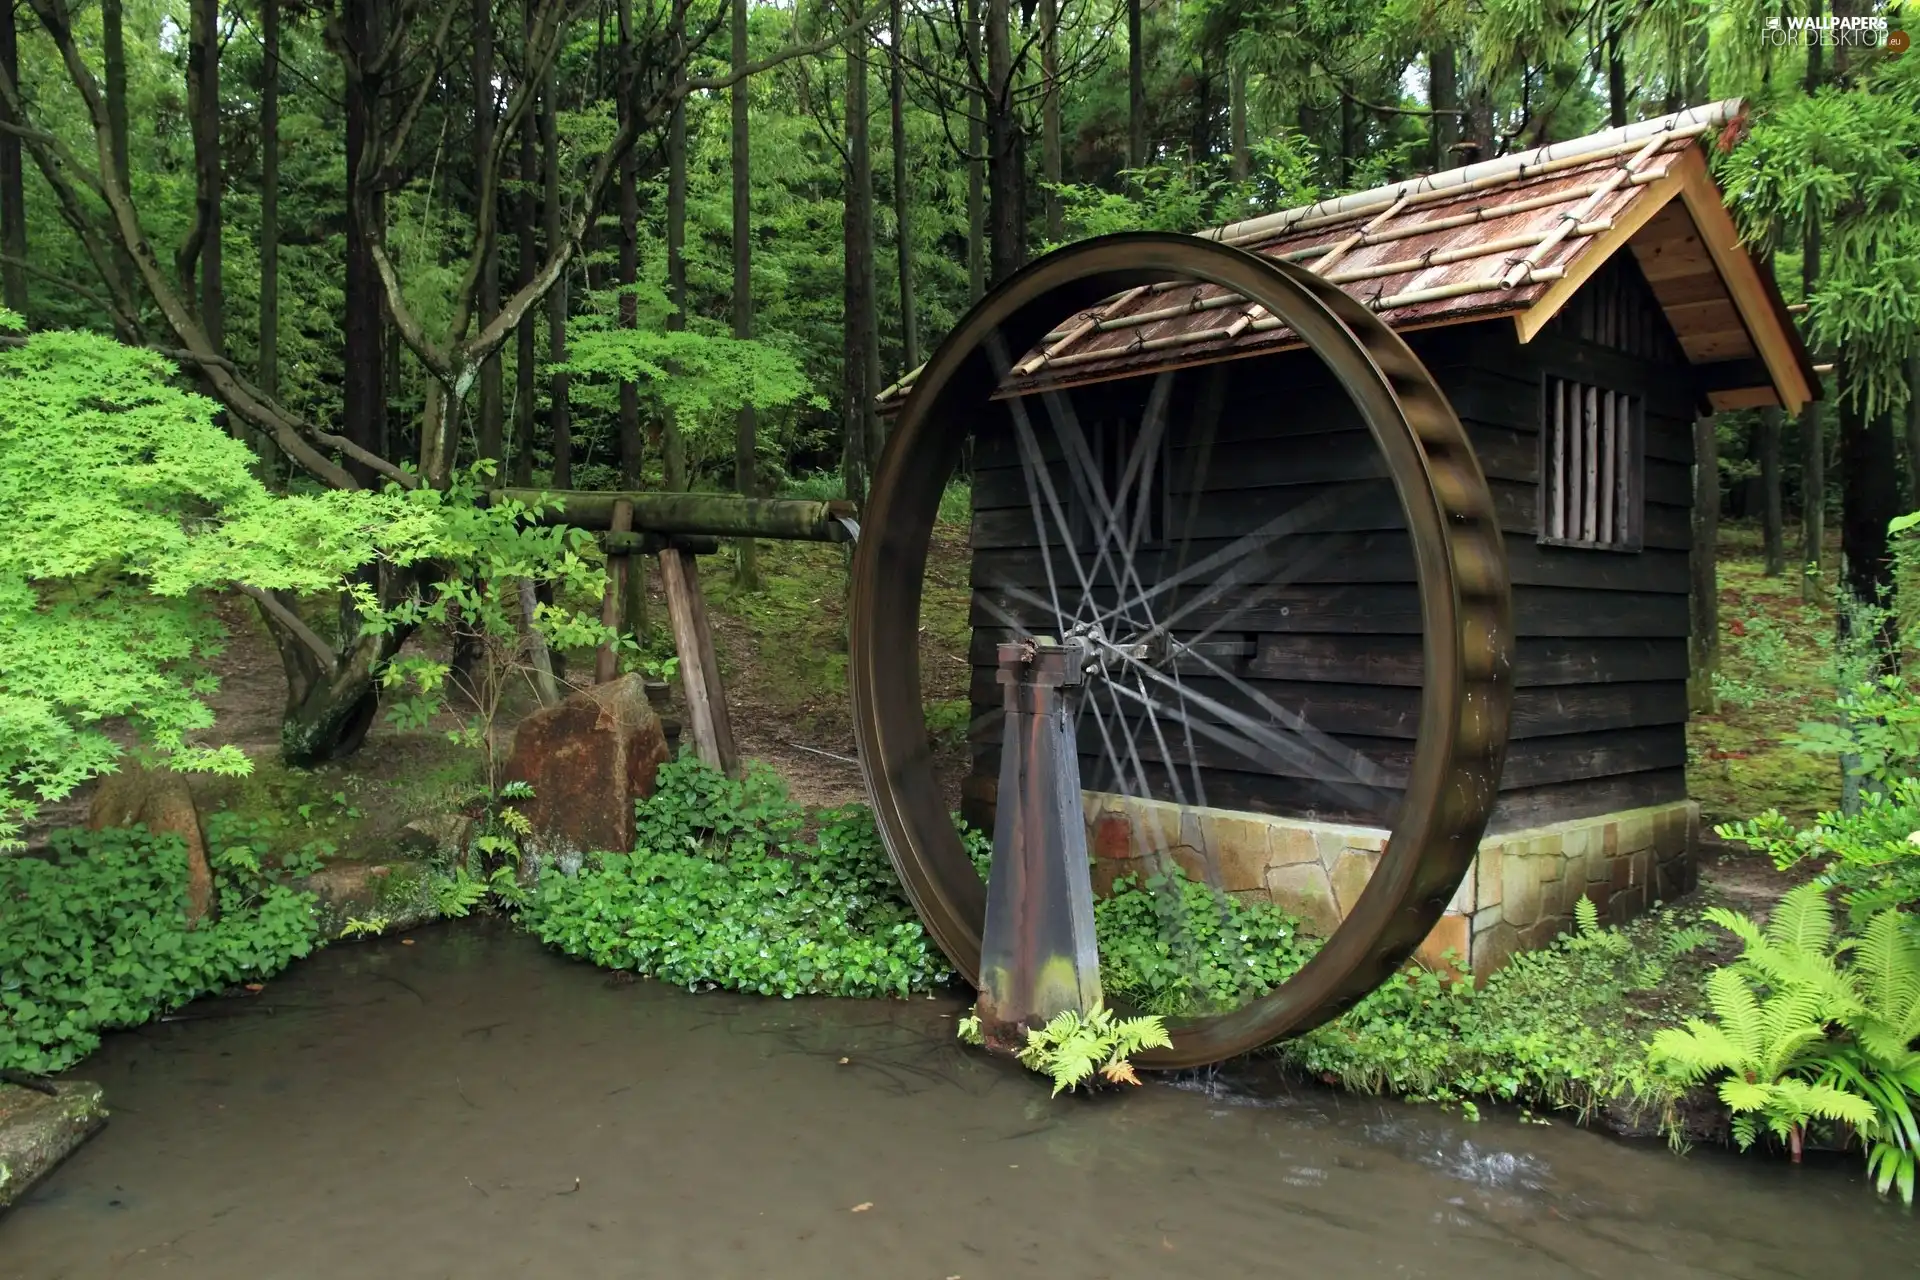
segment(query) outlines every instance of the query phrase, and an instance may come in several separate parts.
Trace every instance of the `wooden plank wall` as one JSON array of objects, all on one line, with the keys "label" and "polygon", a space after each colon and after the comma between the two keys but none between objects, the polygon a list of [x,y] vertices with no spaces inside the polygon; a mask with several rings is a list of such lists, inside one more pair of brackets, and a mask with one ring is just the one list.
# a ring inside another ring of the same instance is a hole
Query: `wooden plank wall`
[{"label": "wooden plank wall", "polygon": [[[1630,261],[1602,275],[1547,332],[1521,347],[1508,320],[1462,325],[1409,335],[1466,424],[1494,492],[1514,584],[1518,665],[1511,745],[1494,829],[1512,829],[1684,798],[1692,384],[1686,365]],[[1214,658],[1255,690],[1379,765],[1394,783],[1404,773],[1418,725],[1422,668],[1419,603],[1409,542],[1380,457],[1345,396],[1309,354],[1300,352],[1176,372],[1166,472],[1167,540],[1141,557],[1148,582],[1189,565],[1288,512],[1303,522],[1287,543],[1288,586],[1233,586],[1176,628],[1188,637],[1230,613],[1231,623],[1207,638],[1228,650]],[[1596,383],[1641,396],[1646,404],[1644,546],[1634,553],[1539,545],[1541,378],[1549,375]],[[1020,594],[1047,597],[1046,567],[1013,432],[1004,418],[979,432],[974,471],[972,700],[976,717],[1000,703],[992,656],[1007,614],[1033,616]],[[1398,788],[1338,789],[1285,762],[1258,764],[1206,738],[1168,742],[1165,754],[1180,764],[1197,759],[1209,805],[1332,819],[1389,822]],[[1138,419],[1153,379],[1135,378],[1073,393],[1073,409],[1082,420]],[[1070,504],[1071,481],[1042,405],[1026,406],[1060,502]],[[976,736],[974,778],[997,776],[998,723],[989,721]],[[1185,670],[1182,683],[1233,706],[1252,707],[1247,697],[1199,670]],[[1082,725],[1083,783],[1101,790],[1098,761],[1107,755],[1089,718]],[[1209,442],[1191,428],[1216,398],[1222,410]],[[1079,594],[1056,540],[1054,567],[1063,595]],[[1141,762],[1159,779],[1159,745],[1142,733]],[[1112,591],[1111,573],[1095,571],[1095,593]]]}]

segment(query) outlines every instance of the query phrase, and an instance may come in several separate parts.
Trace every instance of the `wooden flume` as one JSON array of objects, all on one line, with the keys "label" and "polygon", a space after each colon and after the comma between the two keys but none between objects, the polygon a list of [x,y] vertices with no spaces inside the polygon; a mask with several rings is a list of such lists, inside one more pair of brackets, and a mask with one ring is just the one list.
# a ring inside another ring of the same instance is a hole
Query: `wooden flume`
[{"label": "wooden flume", "polygon": [[[739,761],[717,666],[709,619],[699,583],[696,555],[717,553],[722,537],[845,542],[856,532],[851,503],[806,500],[750,498],[737,495],[647,491],[573,491],[501,489],[490,492],[492,502],[514,501],[540,509],[537,522],[596,530],[607,554],[607,580],[602,603],[602,626],[615,627],[623,616],[626,593],[645,589],[637,557],[658,556],[696,753],[703,762],[730,775],[738,772]],[[596,657],[595,681],[605,683],[617,675],[617,655],[611,645],[602,645]]]}]

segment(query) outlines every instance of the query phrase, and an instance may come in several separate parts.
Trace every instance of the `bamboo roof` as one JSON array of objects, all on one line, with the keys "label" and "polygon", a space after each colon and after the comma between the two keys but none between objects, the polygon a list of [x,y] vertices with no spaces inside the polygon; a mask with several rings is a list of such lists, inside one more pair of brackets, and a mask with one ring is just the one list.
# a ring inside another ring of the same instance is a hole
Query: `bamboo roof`
[{"label": "bamboo roof", "polygon": [[[1705,164],[1703,140],[1740,117],[1741,103],[1728,101],[1232,224],[1203,236],[1305,266],[1333,282],[1401,330],[1511,316],[1522,342],[1531,341],[1599,267],[1623,247],[1631,249],[1690,361],[1706,368],[1701,381],[1717,409],[1779,404],[1793,411],[1817,392],[1818,378],[1770,278],[1746,254]],[[1134,289],[1065,318],[1016,363],[996,394],[1004,396],[1269,353],[1300,344],[1278,320],[1229,290],[1188,281]],[[917,370],[880,394],[883,408],[893,408],[910,392]]]}]

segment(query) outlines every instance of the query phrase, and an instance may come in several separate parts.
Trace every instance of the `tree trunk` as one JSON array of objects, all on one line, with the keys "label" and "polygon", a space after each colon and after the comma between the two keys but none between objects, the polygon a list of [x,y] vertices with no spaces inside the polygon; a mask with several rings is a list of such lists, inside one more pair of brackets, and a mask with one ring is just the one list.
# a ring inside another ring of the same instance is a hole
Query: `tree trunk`
[{"label": "tree trunk", "polygon": [[1451,113],[1459,109],[1458,70],[1458,52],[1451,46],[1442,46],[1429,52],[1429,105],[1434,113],[1430,118],[1429,131],[1432,146],[1431,167],[1435,171],[1453,167],[1459,159],[1455,149],[1460,137],[1460,116]]},{"label": "tree trunk", "polygon": [[[731,87],[731,166],[733,283],[732,314],[733,335],[740,340],[753,338],[751,176],[749,79],[744,76],[749,59],[746,3],[736,1],[731,12],[731,62],[733,73],[742,77]],[[900,113],[898,56],[900,0],[894,0],[891,12],[894,60],[895,181],[897,207],[900,219],[903,310],[911,326],[911,287],[905,243],[905,203],[900,190],[904,180],[903,129]],[[737,412],[735,440],[735,478],[737,491],[746,498],[756,495],[756,417],[753,405],[744,403]],[[739,541],[736,580],[746,590],[760,589],[756,540],[747,537]]]},{"label": "tree trunk", "polygon": [[[494,80],[494,36],[492,22],[492,0],[472,0],[473,37],[472,68],[473,93],[473,166],[475,199],[479,199],[494,142],[496,103]],[[502,364],[497,354],[485,360],[480,370],[477,429],[478,458],[498,460],[502,452],[503,416]],[[484,247],[479,291],[477,328],[484,329],[499,315],[500,299],[497,237]]]},{"label": "tree trunk", "polygon": [[[22,145],[19,136],[10,132],[0,132],[0,249],[8,258],[0,268],[0,299],[7,308],[24,317],[27,310],[27,276],[24,265],[27,253]],[[0,6],[0,66],[11,84],[18,86],[20,82],[15,8],[10,1]],[[12,123],[10,111],[0,105],[0,121]]]},{"label": "tree trunk", "polygon": [[1203,53],[1199,59],[1196,78],[1193,128],[1190,137],[1190,162],[1197,166],[1206,165],[1211,158],[1213,97],[1214,79]]},{"label": "tree trunk", "polygon": [[843,224],[844,277],[843,402],[843,472],[847,497],[863,509],[872,460],[868,449],[873,435],[869,426],[875,387],[869,386],[868,331],[874,324],[869,257],[873,243],[869,224],[872,207],[870,161],[867,131],[867,61],[864,35],[857,33],[847,41],[844,104],[847,158],[845,213]]},{"label": "tree trunk", "polygon": [[1010,24],[1010,0],[987,0],[985,37],[988,75],[987,110],[990,241],[989,284],[997,284],[1018,270],[1025,262],[1024,167],[1020,142],[1020,127],[1014,102],[1013,59]]},{"label": "tree trunk", "polygon": [[[537,320],[535,311],[529,308],[516,331],[516,369],[510,475],[516,485],[531,486],[533,470],[535,403],[537,398]],[[537,143],[541,122],[530,112],[522,119],[518,143],[518,175],[520,188],[518,196],[516,289],[525,287],[533,277],[538,253],[539,159]],[[531,57],[534,0],[526,0],[522,7],[522,57]]]},{"label": "tree trunk", "polygon": [[1231,176],[1238,181],[1245,181],[1251,176],[1251,159],[1248,132],[1247,105],[1247,72],[1243,65],[1232,63],[1229,69],[1229,128],[1232,157]]},{"label": "tree trunk", "polygon": [[1040,0],[1040,19],[1042,26],[1041,61],[1042,87],[1041,115],[1042,119],[1042,159],[1044,233],[1048,244],[1058,245],[1064,237],[1062,206],[1058,188],[1062,180],[1061,108],[1058,29],[1059,23],[1059,0]]},{"label": "tree trunk", "polygon": [[1347,190],[1352,184],[1352,164],[1355,142],[1354,136],[1355,128],[1354,103],[1344,92],[1338,103],[1338,130],[1336,168],[1336,181],[1341,190]]},{"label": "tree trunk", "polygon": [[260,214],[260,295],[258,319],[258,375],[261,388],[269,398],[277,397],[279,221],[278,216],[279,155],[280,0],[262,0],[262,69],[260,125],[261,177]]},{"label": "tree trunk", "polygon": [[1905,430],[1906,449],[1912,483],[1912,498],[1909,510],[1920,510],[1920,347],[1909,354],[1907,365],[1908,398],[1906,407]]},{"label": "tree trunk", "polygon": [[985,174],[985,96],[976,83],[984,73],[980,61],[980,0],[966,0],[966,75],[970,85],[967,96],[968,138],[968,184],[967,201],[968,235],[967,263],[971,301],[977,301],[984,295],[987,278],[987,248]]},{"label": "tree trunk", "polygon": [[224,303],[222,283],[222,239],[223,187],[220,149],[219,0],[192,0],[189,15],[188,90],[196,181],[196,220],[199,280],[198,300],[201,323],[215,352],[224,351]]},{"label": "tree trunk", "polygon": [[1128,145],[1127,164],[1129,169],[1141,169],[1147,164],[1146,103],[1144,83],[1144,55],[1143,0],[1127,0],[1129,60],[1128,65]]},{"label": "tree trunk", "polygon": [[[372,254],[375,202],[366,180],[366,151],[374,136],[378,85],[365,85],[362,92],[346,94],[345,111],[346,231],[343,312],[342,434],[370,452],[379,449],[385,412],[382,371],[382,317],[385,299]],[[371,60],[385,37],[375,0],[343,0],[345,37],[353,43],[354,57],[363,65]],[[359,484],[372,485],[375,472],[351,458],[344,465]],[[444,412],[456,412],[456,407],[448,404]]]},{"label": "tree trunk", "polygon": [[[685,249],[687,186],[687,134],[684,98],[676,100],[669,119],[668,142],[667,239],[667,282],[671,310],[666,322],[669,332],[685,329],[687,303]],[[670,490],[688,489],[683,442],[673,412],[664,412],[661,423],[664,484]],[[676,48],[684,32],[676,32]]]},{"label": "tree trunk", "polygon": [[[1825,475],[1826,448],[1821,402],[1810,399],[1803,407],[1800,418],[1802,449],[1802,518],[1801,583],[1803,603],[1815,603],[1819,594],[1824,537]],[[1810,299],[1817,284],[1820,269],[1821,239],[1817,222],[1808,222],[1803,239],[1803,296]],[[1818,51],[1819,45],[1810,45],[1810,56]]]},{"label": "tree trunk", "polygon": [[[621,161],[618,198],[620,229],[618,257],[618,282],[624,291],[619,300],[619,326],[628,330],[637,326],[637,301],[631,291],[637,281],[638,213],[637,177],[639,160],[631,148]],[[642,484],[643,440],[641,431],[637,385],[624,380],[619,387],[618,435],[621,479],[624,486],[637,489]],[[632,56],[631,0],[619,0],[618,19],[624,58]],[[635,106],[629,94],[622,94],[616,106],[623,129]],[[644,597],[644,592],[630,588],[627,598]]]},{"label": "tree trunk", "polygon": [[[1847,361],[1843,353],[1837,373],[1840,390],[1839,417],[1842,499],[1842,553],[1846,591],[1855,605],[1870,610],[1891,605],[1894,581],[1888,542],[1888,523],[1899,514],[1898,461],[1894,427],[1890,412],[1870,419],[1849,392]],[[1890,620],[1879,628],[1876,645],[1882,654],[1893,651],[1895,636]]]},{"label": "tree trunk", "polygon": [[911,192],[905,112],[905,79],[902,58],[904,35],[902,0],[892,0],[890,11],[890,103],[893,162],[893,195],[896,230],[897,278],[900,298],[902,363],[907,370],[920,365],[918,321],[915,291],[913,242],[911,232]]},{"label": "tree trunk", "polygon": [[[564,234],[560,177],[560,144],[557,123],[559,89],[556,70],[550,66],[541,89],[539,128],[544,161],[542,179],[543,229],[549,254],[560,243]],[[572,427],[569,373],[554,371],[549,384],[549,433],[555,455],[555,487],[570,485]],[[551,287],[546,298],[549,362],[558,363],[568,358],[567,335],[570,298],[565,273]],[[563,476],[562,456],[567,458]]]},{"label": "tree trunk", "polygon": [[1762,503],[1764,573],[1768,576],[1779,576],[1784,570],[1784,560],[1781,465],[1782,410],[1776,406],[1761,409],[1757,431]]},{"label": "tree trunk", "polygon": [[1610,126],[1623,128],[1628,122],[1628,96],[1625,57],[1622,45],[1622,34],[1618,28],[1610,25],[1605,34]]},{"label": "tree trunk", "polygon": [[1713,680],[1719,657],[1717,562],[1717,531],[1720,497],[1715,416],[1709,414],[1695,419],[1693,434],[1695,451],[1691,557],[1689,710],[1709,714],[1718,709]]}]

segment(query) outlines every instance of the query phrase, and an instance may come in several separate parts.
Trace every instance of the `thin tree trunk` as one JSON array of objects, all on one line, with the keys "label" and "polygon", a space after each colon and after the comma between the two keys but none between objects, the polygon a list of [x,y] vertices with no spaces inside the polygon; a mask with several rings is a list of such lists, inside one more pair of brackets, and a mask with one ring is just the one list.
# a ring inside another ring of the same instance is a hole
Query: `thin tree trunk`
[{"label": "thin tree trunk", "polygon": [[[743,77],[731,87],[731,167],[733,288],[732,307],[733,336],[741,340],[753,338],[751,176],[749,79],[745,75],[749,57],[746,3],[737,2],[731,14],[731,62],[734,73]],[[743,404],[737,412],[735,440],[735,487],[744,497],[756,495],[756,413],[752,404]],[[901,154],[902,128],[899,122],[899,0],[892,7],[895,104],[895,183],[903,246],[905,242],[905,204],[899,193],[904,171]],[[756,540],[748,538],[739,540],[736,578],[741,587],[756,591],[760,586]],[[903,250],[902,295],[909,330],[911,325],[911,286]]]},{"label": "thin tree trunk", "polygon": [[1203,53],[1199,59],[1195,90],[1195,112],[1190,141],[1190,162],[1196,165],[1205,165],[1211,158],[1214,78]]},{"label": "thin tree trunk", "polygon": [[1453,167],[1457,160],[1456,146],[1460,136],[1460,116],[1451,113],[1458,110],[1460,103],[1458,85],[1458,52],[1451,46],[1440,46],[1429,52],[1429,105],[1434,114],[1430,117],[1429,130],[1432,148],[1431,168],[1436,171]]},{"label": "thin tree trunk", "polygon": [[262,0],[262,69],[260,131],[261,171],[260,220],[260,294],[258,320],[258,373],[261,389],[271,398],[278,396],[278,289],[279,223],[278,212],[279,152],[280,0]]},{"label": "thin tree trunk", "polygon": [[[21,139],[12,132],[0,132],[0,249],[9,259],[0,267],[0,299],[7,308],[24,317],[27,310],[27,276],[24,266],[27,256],[23,162]],[[0,64],[10,84],[19,85],[18,36],[14,5],[9,1],[0,5]],[[0,121],[17,124],[6,107],[0,106]]]},{"label": "thin tree trunk", "polygon": [[1912,499],[1909,510],[1920,510],[1920,347],[1910,353],[1907,363],[1908,398],[1906,408],[1905,431],[1906,449],[1912,481]]},{"label": "thin tree trunk", "polygon": [[[618,199],[620,226],[618,258],[618,283],[624,291],[619,300],[619,326],[628,330],[637,326],[637,300],[631,292],[637,281],[638,233],[637,155],[631,148],[621,162]],[[638,490],[642,482],[643,445],[636,383],[624,380],[619,387],[618,433],[622,485]],[[632,36],[631,0],[619,0],[617,15],[624,58],[631,56]],[[628,95],[622,95],[616,106],[623,129],[635,106]],[[645,599],[643,591],[629,590],[628,597]]]},{"label": "thin tree trunk", "polygon": [[[495,134],[494,37],[492,22],[492,0],[472,0],[473,33],[472,73],[473,89],[473,168],[476,199],[483,185],[483,175],[489,162]],[[502,452],[503,416],[502,364],[497,354],[484,362],[480,371],[477,430],[477,451],[479,458],[499,460]],[[486,246],[481,271],[477,325],[483,330],[498,316],[500,301],[497,241]]]},{"label": "thin tree trunk", "polygon": [[[1800,417],[1802,452],[1802,598],[1805,603],[1815,603],[1819,595],[1824,538],[1825,476],[1826,446],[1821,402],[1810,399],[1803,407]],[[1803,296],[1810,298],[1817,284],[1820,269],[1821,239],[1818,223],[1809,222],[1803,240]]]},{"label": "thin tree trunk", "polygon": [[843,473],[847,498],[864,508],[872,460],[870,453],[873,386],[869,385],[868,330],[874,325],[869,257],[872,246],[870,226],[872,199],[867,117],[867,62],[864,36],[856,33],[847,43],[844,106],[847,158],[845,213],[843,224],[844,279],[843,402]]},{"label": "thin tree trunk", "polygon": [[[372,142],[377,104],[376,86],[365,86],[369,91],[345,95],[345,152],[347,220],[344,270],[342,435],[370,451],[377,451],[383,431],[384,403],[381,353],[384,294],[372,256],[372,223],[377,214],[372,192],[367,190],[363,171],[366,149]],[[375,0],[344,0],[346,37],[354,42],[357,60],[369,62],[385,36]],[[372,484],[374,473],[362,463],[349,459],[344,465],[361,485]]]},{"label": "thin tree trunk", "polygon": [[224,351],[224,302],[222,282],[222,238],[223,186],[220,147],[219,0],[192,0],[190,11],[188,68],[189,100],[196,178],[196,226],[198,234],[199,308],[201,322],[214,351]]},{"label": "thin tree trunk", "polygon": [[1719,647],[1717,565],[1717,532],[1720,496],[1715,416],[1708,414],[1695,419],[1693,431],[1694,448],[1690,610],[1690,674],[1688,686],[1689,707],[1692,712],[1712,714],[1717,708],[1713,677],[1718,665]]},{"label": "thin tree trunk", "polygon": [[[559,88],[556,69],[549,67],[541,90],[539,129],[544,161],[542,179],[543,232],[550,253],[564,236],[560,176],[560,145],[557,122]],[[548,424],[556,461],[556,487],[570,487],[572,421],[569,373],[556,370],[550,375]],[[567,277],[564,273],[554,283],[546,297],[549,362],[558,364],[568,357],[567,336],[570,300]],[[561,454],[567,455],[567,484],[563,486],[559,475]]]},{"label": "thin tree trunk", "polygon": [[1231,174],[1236,181],[1246,181],[1251,175],[1251,159],[1248,132],[1247,105],[1247,72],[1243,65],[1232,63],[1229,68],[1229,128],[1232,157]]},{"label": "thin tree trunk", "polygon": [[1059,244],[1064,236],[1061,199],[1057,189],[1062,179],[1061,108],[1058,29],[1059,23],[1058,0],[1040,0],[1040,19],[1042,26],[1042,175],[1045,188],[1043,202],[1045,239],[1051,244]]},{"label": "thin tree trunk", "polygon": [[1343,93],[1339,100],[1337,122],[1338,132],[1336,166],[1336,180],[1339,187],[1345,191],[1351,184],[1355,126],[1354,105],[1351,99]]},{"label": "thin tree trunk", "polygon": [[[668,133],[667,258],[668,291],[671,310],[666,323],[670,332],[685,329],[687,303],[685,244],[687,185],[687,134],[684,98],[676,99],[670,116]],[[688,488],[683,441],[672,411],[668,410],[662,416],[662,446],[664,481],[666,489],[677,491]],[[676,31],[676,46],[685,33]]]},{"label": "thin tree trunk", "polygon": [[968,237],[967,262],[971,300],[977,301],[984,295],[987,277],[985,121],[986,102],[977,82],[984,73],[980,59],[980,0],[966,0],[966,74],[970,85],[967,96],[968,134],[968,184],[967,201]]},{"label": "thin tree trunk", "polygon": [[[112,163],[123,190],[129,190],[127,81],[122,0],[102,0],[102,56],[109,130],[109,147]],[[138,278],[132,258],[122,238],[115,235],[113,253],[116,271],[123,286],[132,289]],[[136,341],[137,335],[116,323],[117,336],[128,342]]]},{"label": "thin tree trunk", "polygon": [[1024,167],[1020,142],[1020,129],[1013,100],[1013,54],[1010,25],[1011,0],[987,0],[986,11],[988,172],[990,235],[990,283],[997,284],[1019,269],[1025,261]]},{"label": "thin tree trunk", "polygon": [[[516,369],[510,473],[516,485],[531,486],[533,469],[535,404],[537,397],[537,322],[535,309],[528,309],[516,332]],[[516,290],[532,280],[537,258],[539,156],[536,150],[540,123],[531,112],[522,119],[518,143],[518,205]],[[529,57],[533,36],[533,0],[522,4],[522,57]]]},{"label": "thin tree trunk", "polygon": [[1628,123],[1628,95],[1625,58],[1622,42],[1622,35],[1618,28],[1609,25],[1605,35],[1610,124],[1614,127],[1622,127]]},{"label": "thin tree trunk", "polygon": [[[900,299],[902,358],[904,368],[911,369],[920,364],[917,308],[915,294],[913,240],[911,233],[911,199],[905,109],[905,79],[902,58],[904,35],[902,0],[891,0],[889,35],[891,140],[893,164],[893,194],[896,232],[897,278]],[[1044,0],[1050,6],[1055,0]]]},{"label": "thin tree trunk", "polygon": [[1782,409],[1768,406],[1760,411],[1757,433],[1762,495],[1763,552],[1765,576],[1779,576],[1784,570],[1784,556],[1781,469]]},{"label": "thin tree trunk", "polygon": [[1143,0],[1127,0],[1129,61],[1128,66],[1128,168],[1138,170],[1147,164],[1146,105],[1144,82],[1144,53]]}]

